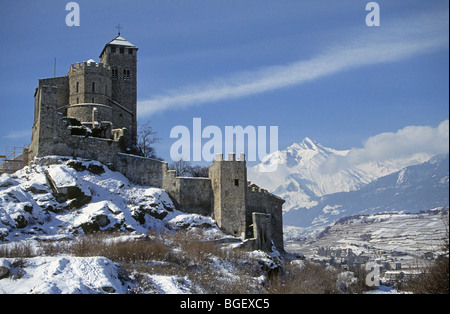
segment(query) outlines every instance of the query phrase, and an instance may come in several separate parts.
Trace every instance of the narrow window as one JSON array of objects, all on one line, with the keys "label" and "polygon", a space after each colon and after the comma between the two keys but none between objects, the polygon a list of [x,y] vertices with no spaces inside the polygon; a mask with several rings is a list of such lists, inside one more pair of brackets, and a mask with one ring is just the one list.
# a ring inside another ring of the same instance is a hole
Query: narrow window
[{"label": "narrow window", "polygon": [[123,54],[124,52],[124,48],[120,48],[120,53]]},{"label": "narrow window", "polygon": [[118,78],[118,72],[117,68],[112,68],[112,80],[117,80]]},{"label": "narrow window", "polygon": [[92,93],[95,93],[95,82],[92,82]]},{"label": "narrow window", "polygon": [[132,49],[128,49],[128,54],[132,55],[133,54],[133,50]]},{"label": "narrow window", "polygon": [[124,69],[123,72],[123,80],[128,81],[130,80],[130,70],[128,69]]},{"label": "narrow window", "polygon": [[76,93],[79,93],[79,82],[77,82],[76,85]]},{"label": "narrow window", "polygon": [[95,103],[95,99],[96,98],[92,97],[92,103]]},{"label": "narrow window", "polygon": [[239,186],[239,179],[234,179],[234,184],[235,186]]},{"label": "narrow window", "polygon": [[76,98],[76,102],[78,105],[79,101],[79,97]]}]

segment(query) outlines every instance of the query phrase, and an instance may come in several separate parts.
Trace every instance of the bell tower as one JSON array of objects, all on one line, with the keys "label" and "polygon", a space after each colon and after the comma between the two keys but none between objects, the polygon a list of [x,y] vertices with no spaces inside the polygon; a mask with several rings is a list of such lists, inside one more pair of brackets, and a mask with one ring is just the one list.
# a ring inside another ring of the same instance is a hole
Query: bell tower
[{"label": "bell tower", "polygon": [[136,144],[137,138],[137,54],[138,48],[121,36],[119,32],[117,37],[107,44],[105,46],[100,55],[101,63],[105,64],[110,67],[112,80],[110,104],[114,108],[113,113],[113,121],[117,121],[119,125],[129,126],[127,128],[131,138],[130,139],[133,144]]}]

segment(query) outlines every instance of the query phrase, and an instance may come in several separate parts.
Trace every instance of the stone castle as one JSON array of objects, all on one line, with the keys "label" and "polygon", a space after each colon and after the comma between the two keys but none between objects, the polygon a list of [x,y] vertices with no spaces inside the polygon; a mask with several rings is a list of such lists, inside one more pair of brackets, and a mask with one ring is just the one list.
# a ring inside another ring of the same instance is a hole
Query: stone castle
[{"label": "stone castle", "polygon": [[227,234],[244,237],[246,245],[251,248],[269,251],[273,248],[283,251],[282,211],[283,200],[247,181],[247,169],[244,153],[237,158],[235,154],[229,154],[226,161],[220,153],[209,169],[209,177],[199,178],[177,177],[174,170],[169,170],[167,162],[130,154],[129,148],[137,143],[137,54],[138,48],[122,37],[120,34],[105,46],[100,55],[100,63],[91,60],[71,65],[66,76],[40,79],[34,95],[35,99],[35,112],[31,143],[28,149],[28,160],[49,155],[71,156],[97,160],[114,170],[118,171],[136,183],[165,189],[178,209],[187,213],[195,213],[212,216],[216,220],[219,227]]}]

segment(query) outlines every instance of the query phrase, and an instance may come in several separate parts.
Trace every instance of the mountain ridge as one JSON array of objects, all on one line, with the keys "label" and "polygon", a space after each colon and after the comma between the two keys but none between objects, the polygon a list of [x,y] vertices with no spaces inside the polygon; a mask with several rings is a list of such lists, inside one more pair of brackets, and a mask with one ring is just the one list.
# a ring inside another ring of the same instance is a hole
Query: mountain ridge
[{"label": "mountain ridge", "polygon": [[[327,163],[331,163],[337,159],[346,157],[351,150],[338,150],[326,147],[306,137],[301,142],[293,144],[286,148],[267,155],[260,164],[248,169],[248,178],[257,185],[264,186],[271,192],[286,200],[284,207],[284,213],[299,207],[309,208],[316,205],[319,197],[328,194],[356,190],[378,178],[398,171],[409,165],[419,164],[429,160],[432,156],[428,154],[416,154],[411,156],[385,161],[376,161],[355,165],[350,165],[329,171],[324,167]],[[268,173],[260,171],[269,165],[276,165],[276,171]]]},{"label": "mountain ridge", "polygon": [[312,231],[316,232],[321,230],[331,223],[343,217],[361,214],[372,214],[384,212],[401,212],[415,213],[443,206],[448,206],[449,202],[448,190],[449,186],[449,155],[437,155],[426,162],[418,165],[409,166],[399,171],[377,179],[357,190],[346,192],[341,192],[325,195],[320,198],[315,206],[308,208],[300,208],[287,212],[284,216],[285,221],[289,221],[289,225],[305,228],[308,232]]}]

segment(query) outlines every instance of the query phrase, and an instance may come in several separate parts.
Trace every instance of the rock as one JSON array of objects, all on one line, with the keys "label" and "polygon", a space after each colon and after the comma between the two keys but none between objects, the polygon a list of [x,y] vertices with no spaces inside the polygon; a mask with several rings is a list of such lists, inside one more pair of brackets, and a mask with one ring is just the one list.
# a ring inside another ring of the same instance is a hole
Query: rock
[{"label": "rock", "polygon": [[5,278],[8,277],[9,273],[9,269],[5,266],[0,266],[0,280]]},{"label": "rock", "polygon": [[78,172],[85,171],[87,169],[85,165],[83,165],[83,163],[74,160],[67,163],[67,167],[68,166],[74,169]]},{"label": "rock", "polygon": [[16,228],[21,229],[27,227],[28,223],[28,222],[24,215],[18,215],[14,220],[16,224]]},{"label": "rock", "polygon": [[145,205],[140,205],[139,208],[135,208],[132,212],[132,216],[135,220],[141,224],[145,224],[145,215],[147,214],[155,218],[160,220],[164,219],[167,215],[168,213],[165,211],[154,208],[158,206],[157,204],[151,204],[149,207]]},{"label": "rock", "polygon": [[109,293],[115,293],[116,291],[117,290],[113,287],[109,286],[105,286],[101,288],[104,292]]},{"label": "rock", "polygon": [[86,235],[92,234],[96,232],[100,231],[100,227],[97,221],[93,220],[94,221],[91,221],[84,223],[81,224],[80,227]]},{"label": "rock", "polygon": [[72,200],[74,200],[70,203],[70,207],[73,209],[77,209],[87,204],[91,201],[92,197],[93,196],[87,195],[78,187],[76,186],[72,186],[67,188],[67,199]]},{"label": "rock", "polygon": [[90,221],[83,223],[79,226],[83,231],[86,235],[95,233],[100,231],[111,223],[111,222],[107,215],[101,214],[91,218]]},{"label": "rock", "polygon": [[105,171],[103,167],[103,166],[100,165],[90,164],[87,169],[90,172],[97,175],[104,173]]},{"label": "rock", "polygon": [[110,221],[107,215],[99,215],[95,217],[95,219],[100,227],[103,228],[110,224]]}]

